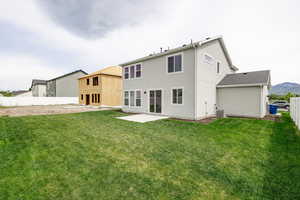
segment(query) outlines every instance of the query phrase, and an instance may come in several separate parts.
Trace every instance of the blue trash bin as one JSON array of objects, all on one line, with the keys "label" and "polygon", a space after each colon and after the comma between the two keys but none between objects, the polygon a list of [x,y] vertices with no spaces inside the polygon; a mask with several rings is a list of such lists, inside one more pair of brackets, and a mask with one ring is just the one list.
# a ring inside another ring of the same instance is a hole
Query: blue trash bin
[{"label": "blue trash bin", "polygon": [[277,112],[278,106],[270,104],[269,106],[269,110],[270,114],[277,114]]}]

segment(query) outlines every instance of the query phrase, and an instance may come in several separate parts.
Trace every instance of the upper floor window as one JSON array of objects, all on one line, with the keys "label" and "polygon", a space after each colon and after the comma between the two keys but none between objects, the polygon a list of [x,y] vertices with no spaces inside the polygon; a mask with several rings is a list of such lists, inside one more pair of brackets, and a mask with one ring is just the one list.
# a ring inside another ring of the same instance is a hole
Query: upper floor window
[{"label": "upper floor window", "polygon": [[182,70],[182,56],[180,53],[179,55],[169,56],[167,60],[168,64],[167,62],[168,66],[168,73],[179,72],[183,71]]},{"label": "upper floor window", "polygon": [[135,66],[131,66],[130,69],[130,77],[132,80],[135,76]]},{"label": "upper floor window", "polygon": [[141,76],[141,64],[137,64],[136,67],[136,78],[140,78]]},{"label": "upper floor window", "polygon": [[93,77],[93,86],[97,86],[99,84],[98,79],[98,77]]},{"label": "upper floor window", "polygon": [[129,69],[130,68],[126,67],[124,69],[124,79],[129,79]]},{"label": "upper floor window", "polygon": [[220,62],[217,62],[217,72],[219,75],[220,71]]},{"label": "upper floor window", "polygon": [[86,81],[86,84],[89,85],[89,77]]},{"label": "upper floor window", "polygon": [[181,88],[177,88],[179,89],[172,89],[172,104],[183,104],[183,89]]},{"label": "upper floor window", "polygon": [[140,64],[135,64],[137,65],[133,65],[129,67],[124,67],[124,79],[129,79],[140,78],[142,75],[142,65]]}]

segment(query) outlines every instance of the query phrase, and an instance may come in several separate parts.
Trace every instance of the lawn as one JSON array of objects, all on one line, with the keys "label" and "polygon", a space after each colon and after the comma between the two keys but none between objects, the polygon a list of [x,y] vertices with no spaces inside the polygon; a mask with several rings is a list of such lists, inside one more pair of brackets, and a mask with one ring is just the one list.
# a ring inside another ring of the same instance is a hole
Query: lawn
[{"label": "lawn", "polygon": [[236,119],[230,118],[219,120],[207,125],[197,123],[172,120],[164,120],[142,124],[115,119],[116,116],[125,115],[116,111],[101,111],[75,114],[19,117],[0,117],[0,199],[25,200],[47,199],[52,200],[78,200],[135,199],[139,200],[150,199],[300,199],[300,139],[288,114],[284,113],[281,122],[268,121],[249,119]]}]

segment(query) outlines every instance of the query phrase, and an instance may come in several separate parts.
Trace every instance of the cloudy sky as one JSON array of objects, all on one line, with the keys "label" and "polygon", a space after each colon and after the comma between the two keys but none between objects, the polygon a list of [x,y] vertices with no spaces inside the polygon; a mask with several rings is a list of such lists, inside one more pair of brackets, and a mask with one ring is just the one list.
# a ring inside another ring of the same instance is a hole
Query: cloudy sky
[{"label": "cloudy sky", "polygon": [[192,39],[196,41],[211,36],[222,35],[235,65],[243,71],[270,69],[272,74],[272,84],[288,81],[300,83],[300,59],[296,59],[300,54],[300,14],[299,9],[300,3],[296,0],[275,1],[271,0],[221,0],[153,0],[149,1],[135,0],[28,0],[24,1],[16,0],[1,0],[0,15],[0,90],[7,90],[28,89],[32,79],[49,79],[78,69],[82,69],[89,73],[100,69],[106,66],[114,65],[159,51],[160,47],[171,48],[187,43]]}]

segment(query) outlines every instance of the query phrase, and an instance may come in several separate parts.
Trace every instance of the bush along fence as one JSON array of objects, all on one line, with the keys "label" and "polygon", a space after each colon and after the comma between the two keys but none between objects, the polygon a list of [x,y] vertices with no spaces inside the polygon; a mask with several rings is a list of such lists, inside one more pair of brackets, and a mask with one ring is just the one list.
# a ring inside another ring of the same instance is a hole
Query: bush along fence
[{"label": "bush along fence", "polygon": [[78,104],[78,97],[0,97],[0,106],[22,106],[41,105],[53,105],[72,104]]},{"label": "bush along fence", "polygon": [[290,98],[290,113],[291,117],[295,123],[299,130],[300,126],[300,97],[292,97],[294,98]]}]

